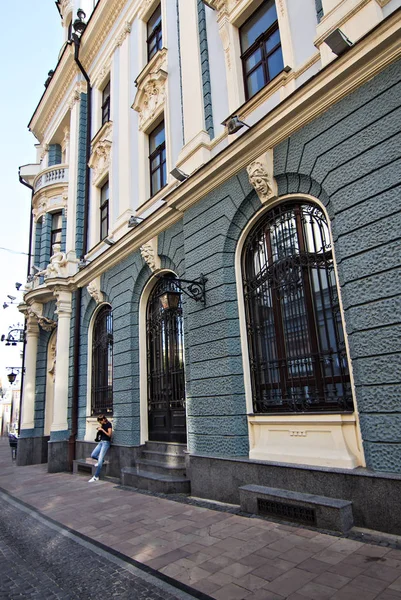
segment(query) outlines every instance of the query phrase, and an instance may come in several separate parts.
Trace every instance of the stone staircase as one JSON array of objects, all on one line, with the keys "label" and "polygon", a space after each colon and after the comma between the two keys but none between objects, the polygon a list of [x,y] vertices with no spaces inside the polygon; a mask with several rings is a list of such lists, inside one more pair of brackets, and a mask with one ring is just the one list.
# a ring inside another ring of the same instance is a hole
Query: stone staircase
[{"label": "stone staircase", "polygon": [[184,444],[165,442],[152,442],[148,441],[142,448],[141,453],[137,459],[135,467],[124,467],[121,471],[121,485],[134,487],[158,493],[175,494],[179,493],[186,494],[190,494],[190,480],[186,477],[185,456],[186,445]]}]

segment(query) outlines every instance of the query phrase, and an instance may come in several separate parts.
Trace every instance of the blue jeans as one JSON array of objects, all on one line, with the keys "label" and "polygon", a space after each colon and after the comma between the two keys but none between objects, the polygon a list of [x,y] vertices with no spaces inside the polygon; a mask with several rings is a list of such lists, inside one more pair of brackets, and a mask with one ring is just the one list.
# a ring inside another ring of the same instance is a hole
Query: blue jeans
[{"label": "blue jeans", "polygon": [[98,465],[96,469],[95,476],[95,477],[99,477],[105,456],[110,446],[110,442],[108,441],[101,441],[96,447],[93,451],[91,455],[91,458],[99,460],[98,461]]}]

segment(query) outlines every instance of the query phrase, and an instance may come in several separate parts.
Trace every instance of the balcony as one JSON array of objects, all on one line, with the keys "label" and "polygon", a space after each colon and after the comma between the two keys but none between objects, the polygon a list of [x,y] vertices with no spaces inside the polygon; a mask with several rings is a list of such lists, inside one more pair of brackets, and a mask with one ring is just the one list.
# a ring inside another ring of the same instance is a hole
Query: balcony
[{"label": "balcony", "polygon": [[63,164],[59,164],[48,168],[40,172],[35,178],[33,183],[34,193],[36,193],[43,188],[48,186],[60,184],[64,184],[68,183],[68,165]]}]

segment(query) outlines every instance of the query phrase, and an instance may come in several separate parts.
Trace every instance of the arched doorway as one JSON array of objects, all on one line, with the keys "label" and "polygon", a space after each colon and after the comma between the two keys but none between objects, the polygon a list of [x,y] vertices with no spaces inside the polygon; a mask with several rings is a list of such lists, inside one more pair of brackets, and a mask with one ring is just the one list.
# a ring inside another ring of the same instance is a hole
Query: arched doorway
[{"label": "arched doorway", "polygon": [[186,443],[186,417],[183,322],[181,293],[175,283],[175,278],[173,274],[168,274],[161,277],[152,291],[148,301],[146,316],[147,346],[147,380],[148,402],[148,420],[149,440]]}]

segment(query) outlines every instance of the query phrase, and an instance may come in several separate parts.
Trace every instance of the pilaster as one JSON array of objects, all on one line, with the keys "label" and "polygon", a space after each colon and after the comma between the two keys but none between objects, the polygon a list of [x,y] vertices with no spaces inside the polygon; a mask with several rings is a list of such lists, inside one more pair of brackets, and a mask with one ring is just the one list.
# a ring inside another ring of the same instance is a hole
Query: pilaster
[{"label": "pilaster", "polygon": [[54,291],[57,305],[56,312],[58,316],[57,342],[56,346],[57,366],[55,382],[54,397],[53,422],[51,426],[51,438],[58,437],[56,432],[68,432],[68,384],[69,362],[70,334],[70,328],[72,308],[72,292],[61,288],[56,288]]}]

